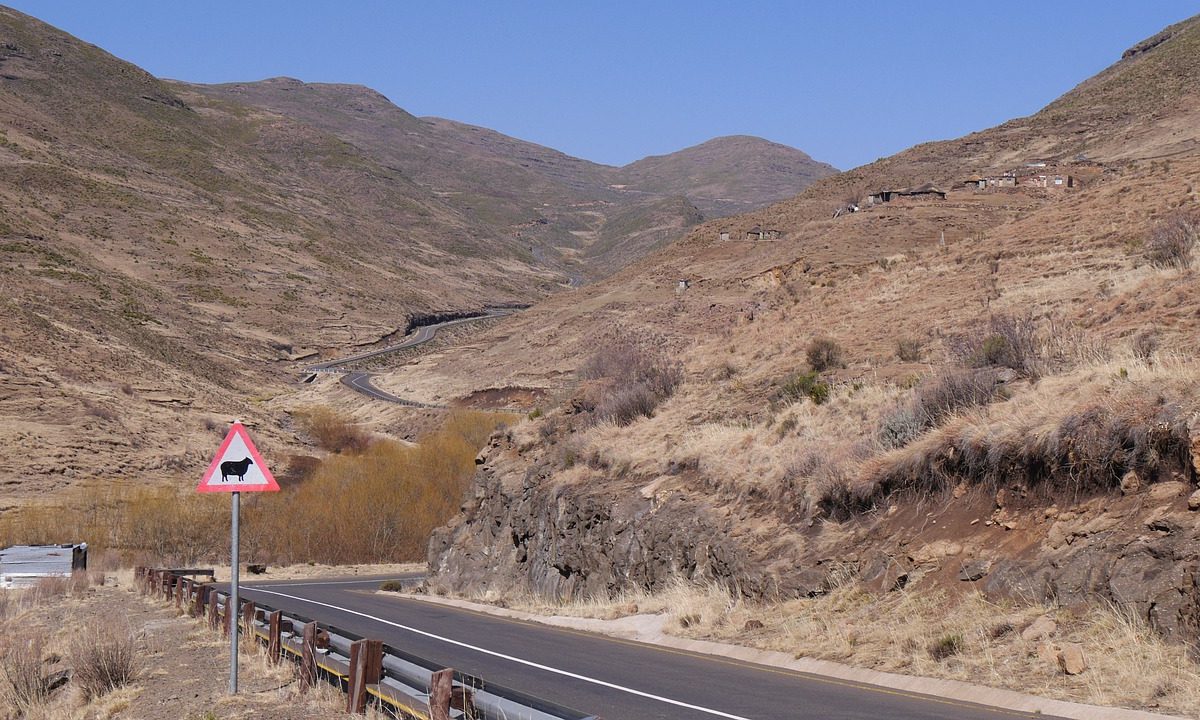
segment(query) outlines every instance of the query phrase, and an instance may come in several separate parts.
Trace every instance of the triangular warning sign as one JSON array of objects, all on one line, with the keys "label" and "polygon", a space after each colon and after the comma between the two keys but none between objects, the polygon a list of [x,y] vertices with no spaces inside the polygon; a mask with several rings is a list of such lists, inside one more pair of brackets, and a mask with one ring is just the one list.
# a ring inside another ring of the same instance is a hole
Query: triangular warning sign
[{"label": "triangular warning sign", "polygon": [[234,422],[197,489],[198,492],[235,492],[278,491],[279,487],[250,438],[244,426],[238,422]]}]

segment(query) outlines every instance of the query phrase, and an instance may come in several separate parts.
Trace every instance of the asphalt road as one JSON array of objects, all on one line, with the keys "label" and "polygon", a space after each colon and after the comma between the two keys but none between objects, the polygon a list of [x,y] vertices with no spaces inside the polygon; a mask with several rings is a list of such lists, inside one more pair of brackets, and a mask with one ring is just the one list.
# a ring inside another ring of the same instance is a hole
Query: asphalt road
[{"label": "asphalt road", "polygon": [[348,580],[257,582],[243,587],[244,597],[375,638],[438,663],[610,720],[694,720],[713,717],[732,720],[1005,720],[1048,717],[940,699],[559,628],[375,593],[382,578]]},{"label": "asphalt road", "polygon": [[303,370],[307,373],[336,372],[344,373],[340,381],[352,389],[374,399],[415,407],[444,407],[439,405],[432,405],[404,399],[376,388],[371,382],[372,374],[362,371],[349,371],[339,366],[418,346],[432,340],[439,330],[458,325],[511,315],[515,310],[507,308],[490,308],[483,314],[478,316],[458,319],[417,328],[414,333],[395,345],[359,354],[308,366]]}]

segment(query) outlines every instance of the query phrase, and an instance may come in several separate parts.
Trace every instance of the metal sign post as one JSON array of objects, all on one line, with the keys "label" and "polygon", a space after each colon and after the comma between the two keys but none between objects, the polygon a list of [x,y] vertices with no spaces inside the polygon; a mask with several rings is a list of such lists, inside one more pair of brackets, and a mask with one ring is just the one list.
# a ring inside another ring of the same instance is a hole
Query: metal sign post
[{"label": "metal sign post", "polygon": [[227,613],[233,613],[230,618],[231,636],[230,688],[230,694],[238,694],[238,654],[240,617],[239,592],[239,550],[240,530],[239,526],[240,492],[231,492],[231,508],[231,587],[230,602],[227,608]]},{"label": "metal sign post", "polygon": [[243,425],[235,420],[197,489],[198,492],[230,492],[231,498],[231,588],[226,609],[227,620],[231,635],[230,694],[238,694],[238,654],[240,619],[239,584],[240,492],[271,492],[280,490],[278,486]]}]

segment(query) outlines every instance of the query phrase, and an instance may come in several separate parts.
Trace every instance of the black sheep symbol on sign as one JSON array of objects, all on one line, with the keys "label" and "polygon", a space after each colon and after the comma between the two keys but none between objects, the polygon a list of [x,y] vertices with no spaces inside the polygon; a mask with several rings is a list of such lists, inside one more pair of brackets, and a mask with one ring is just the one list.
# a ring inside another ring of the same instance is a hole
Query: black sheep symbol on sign
[{"label": "black sheep symbol on sign", "polygon": [[239,483],[244,481],[244,477],[250,465],[254,464],[251,459],[247,457],[239,461],[228,461],[221,463],[220,468],[222,478],[222,482],[227,481],[228,476],[237,476]]}]

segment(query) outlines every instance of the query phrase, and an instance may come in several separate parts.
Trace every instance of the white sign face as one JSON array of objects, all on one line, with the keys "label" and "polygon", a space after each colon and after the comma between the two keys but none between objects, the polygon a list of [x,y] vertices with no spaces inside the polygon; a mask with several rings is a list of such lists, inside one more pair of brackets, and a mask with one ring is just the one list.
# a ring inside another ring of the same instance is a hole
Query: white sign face
[{"label": "white sign face", "polygon": [[197,489],[198,492],[233,492],[278,491],[279,487],[253,443],[243,425],[235,421]]}]

